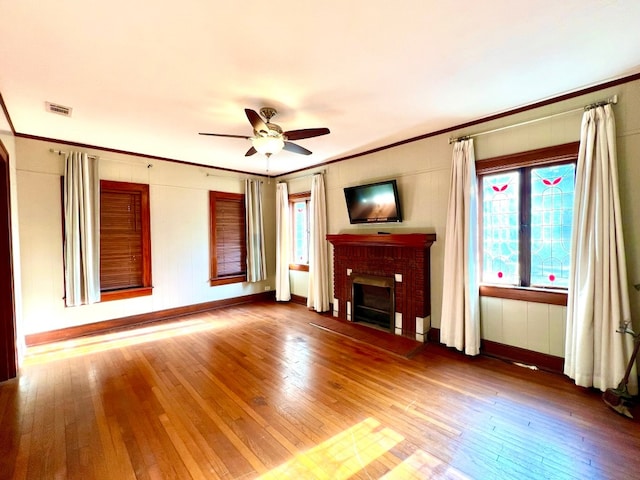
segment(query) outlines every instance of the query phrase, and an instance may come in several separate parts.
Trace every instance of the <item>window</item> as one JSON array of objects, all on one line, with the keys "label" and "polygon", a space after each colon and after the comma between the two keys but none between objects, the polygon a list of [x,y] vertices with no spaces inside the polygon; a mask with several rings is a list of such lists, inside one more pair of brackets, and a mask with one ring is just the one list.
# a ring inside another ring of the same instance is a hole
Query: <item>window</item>
[{"label": "window", "polygon": [[564,289],[568,288],[575,174],[578,146],[578,142],[569,144],[476,162],[478,175],[480,200],[481,280],[482,284],[534,289]]},{"label": "window", "polygon": [[246,240],[245,199],[244,194],[239,194],[210,191],[210,285],[221,285],[246,281]]},{"label": "window", "polygon": [[297,270],[308,271],[309,255],[309,242],[310,192],[289,195],[289,201],[291,216],[291,230],[292,234],[291,249],[291,256],[292,262],[289,268],[292,270]]},{"label": "window", "polygon": [[150,295],[152,290],[151,273],[149,185],[101,180],[100,188],[100,280],[102,301]]}]

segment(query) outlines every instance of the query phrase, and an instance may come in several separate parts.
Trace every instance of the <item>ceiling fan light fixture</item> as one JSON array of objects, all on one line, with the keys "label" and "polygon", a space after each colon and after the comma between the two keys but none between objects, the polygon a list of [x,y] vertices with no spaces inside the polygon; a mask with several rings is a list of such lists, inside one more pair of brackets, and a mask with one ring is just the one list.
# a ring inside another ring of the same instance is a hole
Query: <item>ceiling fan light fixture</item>
[{"label": "ceiling fan light fixture", "polygon": [[199,133],[203,135],[237,138],[242,138],[251,141],[252,147],[245,153],[245,157],[251,156],[257,153],[264,154],[268,159],[271,155],[279,153],[283,149],[293,153],[305,155],[312,155],[311,151],[291,141],[292,140],[298,140],[325,135],[330,133],[329,129],[325,127],[321,128],[310,128],[284,131],[280,126],[270,122],[271,118],[277,113],[275,109],[268,107],[264,107],[260,109],[260,114],[253,110],[246,108],[245,113],[249,122],[253,128],[253,136],[245,136],[233,134],[205,133]]},{"label": "ceiling fan light fixture", "polygon": [[250,138],[253,146],[257,152],[266,155],[271,155],[275,154],[279,152],[283,149],[284,145],[284,141],[282,136],[257,136]]}]

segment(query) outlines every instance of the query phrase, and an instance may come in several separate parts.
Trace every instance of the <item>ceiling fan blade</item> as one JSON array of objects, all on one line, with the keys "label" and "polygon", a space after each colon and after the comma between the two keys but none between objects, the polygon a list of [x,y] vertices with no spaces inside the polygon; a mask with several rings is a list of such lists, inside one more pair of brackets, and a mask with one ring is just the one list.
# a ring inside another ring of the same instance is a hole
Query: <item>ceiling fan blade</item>
[{"label": "ceiling fan blade", "polygon": [[283,149],[290,152],[295,153],[306,155],[309,155],[313,153],[309,150],[296,144],[286,141],[285,140]]},{"label": "ceiling fan blade", "polygon": [[199,135],[214,136],[222,137],[235,138],[249,139],[251,137],[240,135],[227,134],[207,133],[199,133]]},{"label": "ceiling fan blade", "polygon": [[265,122],[262,119],[258,113],[253,110],[249,109],[245,109],[246,116],[256,132],[261,132],[268,133],[269,129]]},{"label": "ceiling fan blade", "polygon": [[288,131],[284,133],[288,140],[297,140],[325,135],[330,133],[330,130],[327,128],[312,128],[308,129],[303,129]]},{"label": "ceiling fan blade", "polygon": [[245,153],[245,157],[253,155],[257,153],[257,151],[253,146]]}]

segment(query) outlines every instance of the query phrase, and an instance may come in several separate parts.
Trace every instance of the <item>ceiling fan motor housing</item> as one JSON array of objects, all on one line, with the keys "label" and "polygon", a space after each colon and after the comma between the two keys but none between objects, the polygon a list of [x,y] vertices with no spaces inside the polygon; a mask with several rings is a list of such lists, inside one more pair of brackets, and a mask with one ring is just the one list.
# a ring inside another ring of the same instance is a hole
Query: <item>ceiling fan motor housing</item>
[{"label": "ceiling fan motor housing", "polygon": [[267,133],[268,136],[278,136],[282,135],[283,131],[281,127],[279,125],[267,122],[266,124],[269,130]]}]

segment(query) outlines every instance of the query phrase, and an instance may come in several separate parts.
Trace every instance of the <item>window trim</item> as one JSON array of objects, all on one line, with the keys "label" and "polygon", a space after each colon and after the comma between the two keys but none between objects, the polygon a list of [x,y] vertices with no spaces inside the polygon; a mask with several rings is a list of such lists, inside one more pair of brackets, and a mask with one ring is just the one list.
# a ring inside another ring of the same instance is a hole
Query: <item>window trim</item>
[{"label": "window trim", "polygon": [[133,192],[141,194],[141,225],[142,247],[142,286],[138,287],[107,291],[101,291],[101,302],[133,298],[152,295],[153,286],[152,286],[151,253],[150,212],[149,189],[149,185],[145,184],[106,180],[100,180],[100,193],[105,189],[110,191]]},{"label": "window trim", "polygon": [[[215,191],[209,191],[210,229],[210,241],[209,282],[210,286],[215,286],[246,282],[247,281],[246,264],[246,244],[245,247],[245,272],[242,274],[220,277],[214,276],[214,271],[217,275],[217,243],[216,220],[216,199],[222,199],[240,201],[244,209],[245,201],[245,195],[241,193],[235,193]],[[246,227],[246,213],[244,221]]]},{"label": "window trim", "polygon": [[[291,229],[291,255],[293,252],[293,240],[294,232],[293,217],[293,204],[298,201],[305,200],[308,208],[310,203],[311,197],[311,191],[307,191],[288,195],[289,207],[292,228]],[[293,262],[289,264],[289,270],[298,271],[302,271],[309,272],[309,264],[301,264]],[[309,225],[307,225],[307,234],[309,229]]]},{"label": "window trim", "polygon": [[[579,146],[579,142],[571,142],[564,144],[479,160],[475,162],[478,187],[478,204],[482,206],[482,176],[489,174],[529,167],[546,166],[577,161]],[[480,284],[480,296],[492,297],[567,306],[567,288],[542,288],[518,286]],[[479,215],[479,235],[482,231],[482,215]],[[482,250],[482,242],[480,238],[479,245],[481,250],[479,256],[481,268]],[[529,264],[530,271],[530,259],[525,259]],[[527,245],[524,251],[529,250]]]}]

